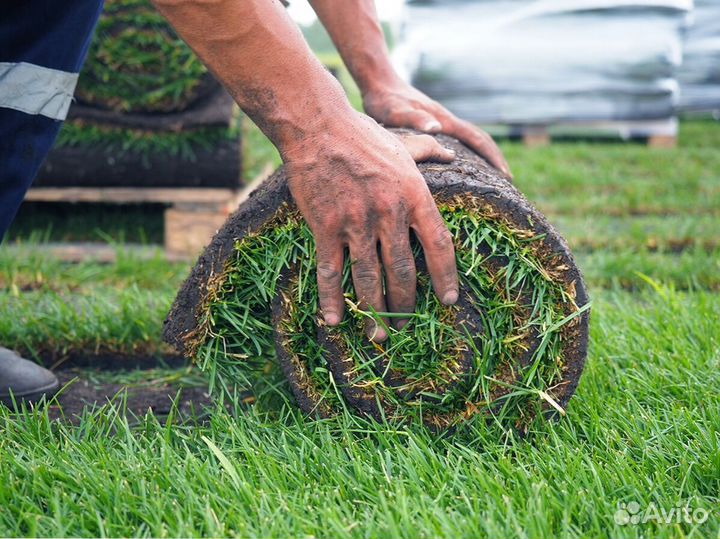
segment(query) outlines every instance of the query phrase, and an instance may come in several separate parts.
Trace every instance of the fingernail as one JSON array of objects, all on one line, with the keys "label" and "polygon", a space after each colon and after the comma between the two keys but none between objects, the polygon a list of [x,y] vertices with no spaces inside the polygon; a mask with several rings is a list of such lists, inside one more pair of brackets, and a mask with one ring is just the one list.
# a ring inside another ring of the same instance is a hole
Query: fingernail
[{"label": "fingernail", "polygon": [[433,120],[426,123],[423,130],[426,131],[432,131],[441,129],[441,125],[437,120]]},{"label": "fingernail", "polygon": [[451,305],[455,303],[458,299],[458,291],[456,290],[452,290],[447,292],[446,292],[444,296],[442,298],[442,303],[446,305]]},{"label": "fingernail", "polygon": [[374,342],[379,343],[384,342],[387,338],[387,334],[383,327],[376,323],[369,323],[366,331],[368,338]]},{"label": "fingernail", "polygon": [[445,150],[454,158],[456,155],[456,151],[452,149],[445,147]]},{"label": "fingernail", "polygon": [[338,313],[329,312],[331,313],[324,313],[324,320],[327,325],[331,326],[335,326],[339,324],[340,322],[340,317],[336,314]]}]

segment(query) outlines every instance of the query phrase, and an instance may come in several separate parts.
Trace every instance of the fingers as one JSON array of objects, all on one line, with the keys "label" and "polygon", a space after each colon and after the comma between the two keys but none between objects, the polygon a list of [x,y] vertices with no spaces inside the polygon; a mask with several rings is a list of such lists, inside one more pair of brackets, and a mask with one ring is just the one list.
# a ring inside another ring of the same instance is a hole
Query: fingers
[{"label": "fingers", "polygon": [[317,248],[317,277],[319,293],[320,305],[325,323],[331,326],[336,326],[342,321],[344,309],[344,300],[342,288],[342,274],[344,258],[344,252],[343,245],[338,241],[328,243],[322,242],[318,237]]},{"label": "fingers", "polygon": [[436,206],[429,193],[425,204],[416,210],[412,226],[423,248],[428,268],[435,292],[442,302],[447,305],[453,304],[457,301],[459,293],[458,279],[454,247],[451,235]]},{"label": "fingers", "polygon": [[390,116],[389,126],[396,127],[404,127],[416,129],[423,132],[430,133],[436,133],[440,132],[442,127],[439,121],[430,113],[421,109],[408,108],[403,110],[393,112]]},{"label": "fingers", "polygon": [[444,163],[452,162],[455,157],[455,152],[441,145],[436,139],[429,135],[405,135],[399,137],[406,148],[416,162],[433,161]]},{"label": "fingers", "polygon": [[468,122],[459,119],[453,116],[445,122],[443,132],[456,138],[468,146],[487,160],[492,165],[507,175],[511,178],[513,177],[508,164],[499,148],[490,135]]},{"label": "fingers", "polygon": [[[370,307],[377,312],[386,312],[382,281],[382,273],[377,251],[377,241],[367,241],[363,238],[363,243],[350,243],[350,254],[352,262],[351,267],[354,287],[361,309],[366,310]],[[367,318],[365,324],[365,328],[368,338],[377,342],[382,342],[387,339],[387,333],[384,328],[373,319]]]},{"label": "fingers", "polygon": [[[381,236],[381,247],[382,261],[385,274],[386,295],[389,311],[397,313],[411,313],[415,310],[416,294],[416,269],[414,259],[409,240],[409,227],[405,221],[404,226],[390,234]],[[408,319],[395,319],[395,328],[400,329],[407,323]]]}]

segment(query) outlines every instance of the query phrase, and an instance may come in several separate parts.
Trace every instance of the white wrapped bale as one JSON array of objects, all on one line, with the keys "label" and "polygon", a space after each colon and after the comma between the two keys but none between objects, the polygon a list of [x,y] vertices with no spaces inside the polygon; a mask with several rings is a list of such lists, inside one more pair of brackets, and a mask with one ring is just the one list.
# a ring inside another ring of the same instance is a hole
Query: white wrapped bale
[{"label": "white wrapped bale", "polygon": [[396,60],[416,85],[463,117],[477,122],[517,124],[546,124],[565,121],[640,120],[668,118],[673,115],[679,92],[674,74],[682,59],[682,36],[693,0],[435,0],[409,4],[404,44],[396,52]]},{"label": "white wrapped bale", "polygon": [[707,111],[720,110],[720,0],[695,0],[695,9],[693,13],[693,22],[687,33],[684,50],[684,59],[678,74],[680,85],[680,109],[687,111]]}]

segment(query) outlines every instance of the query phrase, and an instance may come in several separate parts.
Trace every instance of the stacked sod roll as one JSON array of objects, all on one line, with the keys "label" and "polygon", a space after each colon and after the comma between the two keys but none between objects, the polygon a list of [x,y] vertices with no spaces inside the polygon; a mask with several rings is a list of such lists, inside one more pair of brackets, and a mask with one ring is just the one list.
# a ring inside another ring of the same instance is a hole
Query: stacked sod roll
[{"label": "stacked sod roll", "polygon": [[203,95],[213,90],[217,85],[204,66],[185,43],[175,33],[168,23],[152,6],[148,0],[108,0],[99,21],[96,36],[89,51],[87,60],[79,78],[76,96],[79,102],[119,112],[170,112],[183,110]]},{"label": "stacked sod roll", "polygon": [[475,418],[497,421],[509,428],[525,429],[538,416],[562,414],[579,381],[587,351],[589,304],[584,283],[566,243],[539,212],[510,183],[476,155],[452,139],[439,136],[442,143],[456,150],[458,157],[452,164],[420,164],[420,169],[455,240],[456,256],[460,279],[460,300],[453,306],[443,306],[432,291],[419,245],[414,245],[418,275],[418,299],[415,313],[400,331],[388,326],[389,339],[381,344],[368,341],[362,328],[368,316],[379,321],[395,315],[361,310],[353,290],[348,261],[343,278],[347,309],[343,322],[336,328],[325,326],[319,313],[313,237],[291,199],[284,170],[278,170],[226,223],[203,254],[183,286],[166,321],[165,338],[210,373],[215,386],[232,394],[238,386],[259,387],[279,375],[301,409],[311,416],[328,417],[348,412],[388,422],[421,422],[438,432]]},{"label": "stacked sod roll", "polygon": [[75,100],[55,146],[37,180],[38,186],[109,187],[239,187],[241,180],[240,132],[237,112],[232,99],[148,0],[107,0],[75,91]]}]

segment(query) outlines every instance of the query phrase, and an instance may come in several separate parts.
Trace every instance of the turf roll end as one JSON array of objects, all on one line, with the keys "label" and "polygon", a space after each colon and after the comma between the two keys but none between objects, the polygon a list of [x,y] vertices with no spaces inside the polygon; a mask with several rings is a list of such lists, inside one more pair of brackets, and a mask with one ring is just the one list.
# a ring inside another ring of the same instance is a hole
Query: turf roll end
[{"label": "turf roll end", "polygon": [[583,280],[565,241],[516,188],[467,148],[447,136],[436,137],[458,154],[451,164],[420,164],[420,169],[455,240],[461,295],[456,305],[446,307],[433,295],[420,246],[413,242],[419,281],[416,312],[401,330],[387,324],[388,340],[380,345],[367,340],[363,329],[366,318],[392,320],[393,314],[363,311],[357,304],[347,262],[343,280],[347,307],[344,321],[336,328],[325,327],[319,314],[313,238],[291,199],[284,170],[280,169],[231,216],[202,255],[178,295],[165,324],[164,338],[210,373],[212,386],[230,394],[239,386],[253,389],[260,395],[287,387],[299,407],[311,416],[328,417],[347,412],[389,422],[420,422],[439,432],[478,418],[523,431],[538,417],[562,415],[577,386],[587,353],[589,301]]}]

